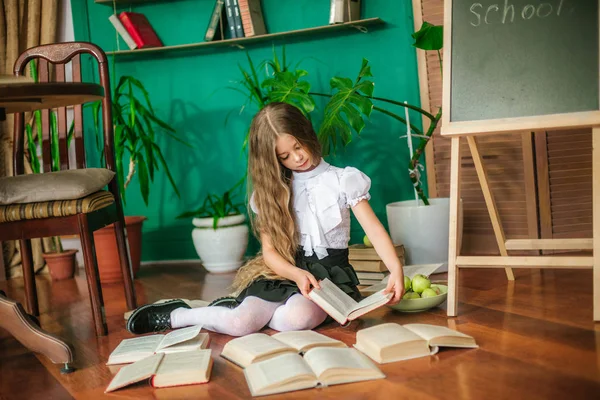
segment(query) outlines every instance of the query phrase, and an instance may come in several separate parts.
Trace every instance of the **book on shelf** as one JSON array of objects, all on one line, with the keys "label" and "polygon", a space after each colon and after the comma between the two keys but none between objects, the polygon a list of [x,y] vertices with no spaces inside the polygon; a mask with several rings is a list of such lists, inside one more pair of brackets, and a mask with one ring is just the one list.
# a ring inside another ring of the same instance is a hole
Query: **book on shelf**
[{"label": "book on shelf", "polygon": [[388,303],[393,293],[382,294],[385,288],[357,302],[327,278],[320,282],[320,288],[309,291],[309,297],[327,313],[338,322],[343,325],[347,322],[355,319],[371,311]]},{"label": "book on shelf", "polygon": [[209,334],[200,332],[202,327],[198,325],[175,330],[167,334],[157,334],[127,339],[122,340],[109,356],[108,360],[106,365],[110,365],[130,363],[137,361],[157,353],[174,353],[194,350],[205,349],[210,345],[210,338]]},{"label": "book on shelf", "polygon": [[239,4],[240,12],[244,34],[247,37],[262,35],[267,33],[262,12],[260,0],[237,0]]},{"label": "book on shelf", "polygon": [[361,13],[361,0],[346,0],[346,4],[344,16],[344,21],[348,22],[349,21],[355,21],[360,19]]},{"label": "book on shelf", "polygon": [[260,396],[325,386],[385,378],[385,376],[374,363],[361,353],[351,348],[333,348],[321,347],[308,350],[303,357],[297,354],[283,354],[273,358],[250,365],[243,371],[252,396]]},{"label": "book on shelf", "polygon": [[119,35],[131,50],[135,50],[138,46],[124,26],[118,16],[113,13],[109,18],[109,20]]},{"label": "book on shelf", "polygon": [[348,13],[345,10],[346,4],[346,0],[330,0],[330,11],[329,24],[336,24],[345,22],[344,19],[345,13]]},{"label": "book on shelf", "polygon": [[[373,247],[368,247],[363,244],[354,244],[349,246],[349,261],[358,260],[366,260],[381,261],[381,259]],[[404,258],[405,251],[403,245],[395,245],[394,247],[397,255],[400,259]]]},{"label": "book on shelf", "polygon": [[245,37],[244,36],[244,32],[240,13],[240,9],[239,5],[238,0],[232,0],[233,2],[233,21],[234,19],[236,37],[241,38]]},{"label": "book on shelf", "polygon": [[257,362],[263,361],[284,354],[295,354],[304,353],[312,348],[321,347],[347,347],[345,343],[311,330],[305,330],[303,331],[295,331],[281,332],[270,336],[263,333],[256,333],[233,339],[224,346],[221,355],[224,358],[243,368]]},{"label": "book on shelf", "polygon": [[359,280],[371,280],[380,281],[384,279],[385,277],[389,275],[389,271],[381,272],[366,272],[358,270],[357,270],[356,274]]},{"label": "book on shelf", "polygon": [[375,279],[374,280],[368,279],[359,279],[359,284],[362,286],[370,286],[375,285],[381,283],[381,280]]},{"label": "book on shelf", "polygon": [[163,47],[163,44],[157,35],[152,26],[145,16],[141,13],[129,12],[120,12],[119,18],[124,27],[131,36],[138,48]]},{"label": "book on shelf", "polygon": [[106,388],[105,393],[111,392],[129,385],[149,379],[151,386],[158,388],[207,383],[210,379],[213,362],[210,349],[168,354],[160,353],[150,356],[123,367],[117,373]]},{"label": "book on shelf", "polygon": [[427,324],[409,324],[401,325],[394,323],[386,323],[359,330],[356,335],[356,343],[354,347],[375,361],[381,364],[431,355],[437,353],[440,347],[478,348],[473,337],[446,327]]},{"label": "book on shelf", "polygon": [[235,27],[234,12],[234,7],[233,0],[225,0],[225,11],[226,13],[227,25],[230,35],[231,38],[238,38]]},{"label": "book on shelf", "polygon": [[205,41],[211,41],[220,38],[224,38],[223,26],[222,19],[224,7],[224,0],[216,0],[207,29],[205,35]]}]

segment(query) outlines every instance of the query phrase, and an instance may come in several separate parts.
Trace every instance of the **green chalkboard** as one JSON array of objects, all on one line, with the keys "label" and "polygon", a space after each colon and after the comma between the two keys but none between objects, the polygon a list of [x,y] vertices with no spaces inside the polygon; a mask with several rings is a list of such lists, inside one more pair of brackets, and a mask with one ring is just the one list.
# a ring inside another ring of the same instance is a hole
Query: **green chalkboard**
[{"label": "green chalkboard", "polygon": [[599,55],[598,0],[452,0],[450,115],[450,122],[469,121],[534,116],[599,110]]}]

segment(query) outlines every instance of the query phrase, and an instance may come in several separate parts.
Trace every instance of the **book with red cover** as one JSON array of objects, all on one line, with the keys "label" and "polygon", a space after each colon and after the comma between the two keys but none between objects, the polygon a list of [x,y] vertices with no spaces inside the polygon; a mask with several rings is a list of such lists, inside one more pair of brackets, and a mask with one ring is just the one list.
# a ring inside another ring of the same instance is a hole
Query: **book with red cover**
[{"label": "book with red cover", "polygon": [[163,44],[156,34],[150,23],[143,14],[131,12],[120,12],[119,18],[125,28],[129,33],[139,48],[158,47],[163,47]]}]

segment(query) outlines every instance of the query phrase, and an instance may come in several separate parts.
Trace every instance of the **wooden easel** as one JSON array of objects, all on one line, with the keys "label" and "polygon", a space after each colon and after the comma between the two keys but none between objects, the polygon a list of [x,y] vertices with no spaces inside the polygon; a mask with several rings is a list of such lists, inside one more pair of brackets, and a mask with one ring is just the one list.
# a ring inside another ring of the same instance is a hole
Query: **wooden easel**
[{"label": "wooden easel", "polygon": [[[585,111],[550,115],[454,122],[450,120],[450,107],[452,44],[452,0],[445,0],[444,20],[444,78],[442,135],[451,136],[450,222],[448,272],[448,295],[447,316],[457,316],[458,292],[457,282],[460,269],[467,268],[506,268],[509,280],[512,275],[510,268],[550,268],[593,269],[593,321],[600,321],[600,111]],[[483,134],[521,132],[525,130],[553,130],[568,127],[592,127],[593,145],[592,159],[593,169],[593,239],[528,239],[506,240],[495,202],[488,183],[487,174],[477,144],[476,135]],[[500,256],[460,256],[459,229],[460,176],[461,168],[460,140],[462,136],[466,137],[493,227],[494,233],[500,252]],[[508,250],[592,250],[592,256],[508,256]]]}]

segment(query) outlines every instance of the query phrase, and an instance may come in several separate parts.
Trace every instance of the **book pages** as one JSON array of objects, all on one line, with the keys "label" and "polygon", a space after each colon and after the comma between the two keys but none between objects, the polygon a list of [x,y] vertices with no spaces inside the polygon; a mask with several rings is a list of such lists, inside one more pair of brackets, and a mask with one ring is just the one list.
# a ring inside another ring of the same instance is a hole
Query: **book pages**
[{"label": "book pages", "polygon": [[153,379],[153,386],[159,387],[208,382],[210,376],[211,350],[200,350],[198,351],[191,351],[182,353],[166,354],[161,362]]},{"label": "book pages", "polygon": [[[301,356],[297,354],[283,354],[283,355],[253,364],[244,369],[244,373],[250,390],[253,395],[262,395],[304,388],[315,387],[318,382],[313,372]],[[292,387],[287,387],[286,384],[293,384]],[[301,383],[303,377],[306,383]]]},{"label": "book pages", "polygon": [[308,351],[304,356],[304,358],[321,382],[329,385],[348,382],[353,382],[365,379],[381,378],[385,377],[374,364],[370,360],[355,349],[345,348],[315,348]]},{"label": "book pages", "polygon": [[294,348],[300,352],[304,352],[313,347],[320,346],[343,347],[347,347],[344,343],[340,341],[311,330],[306,330],[302,331],[292,331],[282,332],[272,335],[272,337],[289,346]]},{"label": "book pages", "polygon": [[422,337],[429,342],[430,345],[450,347],[468,347],[477,348],[478,346],[473,338],[470,336],[447,327],[427,324],[406,324],[404,327],[414,333]]},{"label": "book pages", "polygon": [[108,360],[107,365],[111,365],[125,363],[133,362],[149,356],[153,354],[161,341],[163,340],[164,335],[153,335],[136,338],[125,339],[120,343],[110,355]]},{"label": "book pages", "polygon": [[154,375],[164,355],[162,354],[156,354],[121,368],[112,380],[106,390],[105,393],[121,388],[133,383],[148,379]]},{"label": "book pages", "polygon": [[197,325],[198,326],[193,326],[175,330],[164,336],[163,340],[159,345],[157,350],[164,349],[170,346],[190,340],[198,336],[203,326]]},{"label": "book pages", "polygon": [[295,349],[263,333],[256,333],[237,338],[230,341],[224,346],[221,356],[243,367],[247,366],[256,360],[271,355],[275,355],[286,351],[296,353]]},{"label": "book pages", "polygon": [[320,299],[326,303],[337,312],[345,317],[352,311],[357,304],[358,303],[354,300],[332,282],[328,279],[325,279],[320,282],[320,289],[314,289],[309,293],[309,297],[316,299]]}]

